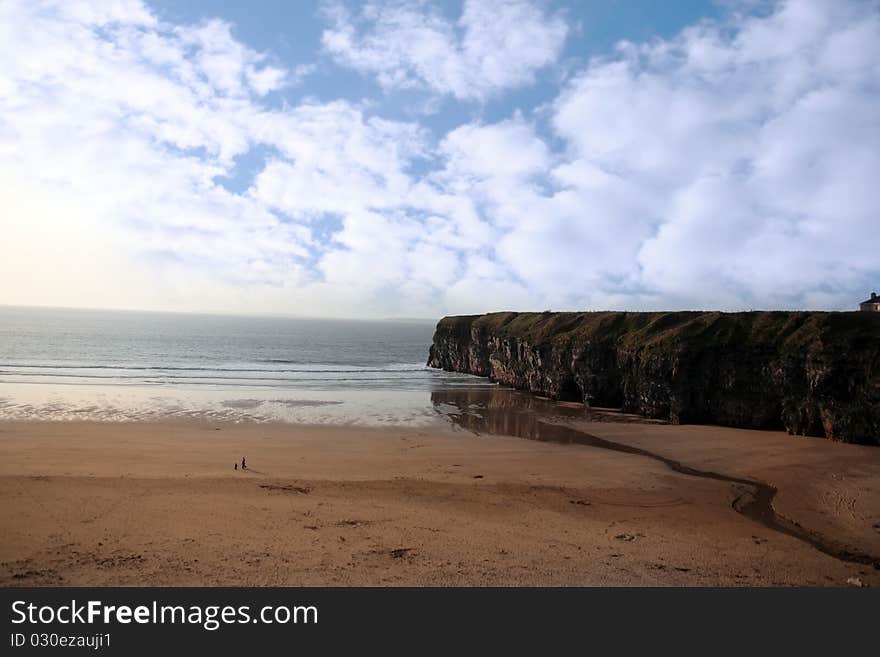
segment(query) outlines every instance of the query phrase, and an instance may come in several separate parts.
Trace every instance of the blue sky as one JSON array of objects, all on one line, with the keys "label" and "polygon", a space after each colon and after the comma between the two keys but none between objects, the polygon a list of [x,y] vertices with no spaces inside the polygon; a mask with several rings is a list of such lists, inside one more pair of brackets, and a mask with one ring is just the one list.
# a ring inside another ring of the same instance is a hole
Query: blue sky
[{"label": "blue sky", "polygon": [[[287,2],[280,0],[258,0],[246,3],[232,0],[152,0],[149,4],[160,18],[174,23],[197,24],[219,18],[228,21],[236,38],[250,47],[269,54],[277,65],[293,70],[299,67],[314,67],[302,84],[281,89],[266,100],[276,106],[284,104],[295,105],[310,97],[325,102],[344,99],[357,103],[369,98],[375,105],[375,112],[383,117],[404,120],[412,119],[419,99],[412,94],[384,92],[370,79],[321,56],[321,37],[326,24],[325,10],[329,3],[317,1]],[[664,5],[654,0],[592,0],[573,3],[545,3],[546,8],[562,12],[571,30],[562,45],[558,60],[570,67],[596,56],[607,56],[621,40],[639,41],[671,37],[691,23],[720,16],[720,5],[707,0],[682,0]],[[558,89],[552,77],[545,81],[539,77],[531,84],[479,102],[441,102],[434,112],[418,116],[420,123],[440,135],[470,120],[501,121],[517,110],[530,113],[551,99]],[[233,175],[221,181],[235,191],[245,190],[264,163],[268,151],[257,148],[238,159]],[[462,13],[462,2],[437,2],[434,6],[452,22]],[[354,10],[358,3],[348,3]]]},{"label": "blue sky", "polygon": [[8,210],[0,220],[9,255],[0,262],[0,277],[21,282],[0,291],[0,303],[357,317],[422,316],[507,309],[813,308],[850,309],[880,283],[876,245],[880,223],[880,7],[875,0],[739,1],[711,2],[474,0],[469,2],[306,2],[14,0],[0,6],[0,190]]}]

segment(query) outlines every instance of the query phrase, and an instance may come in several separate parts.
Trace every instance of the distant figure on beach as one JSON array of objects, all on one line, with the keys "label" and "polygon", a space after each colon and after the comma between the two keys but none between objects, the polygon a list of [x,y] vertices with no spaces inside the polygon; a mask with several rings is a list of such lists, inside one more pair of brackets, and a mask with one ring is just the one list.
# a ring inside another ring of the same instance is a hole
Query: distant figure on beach
[{"label": "distant figure on beach", "polygon": [[234,464],[234,470],[237,471],[238,469],[238,464],[236,461]]},{"label": "distant figure on beach", "polygon": [[247,469],[246,462],[246,458],[244,457],[242,457],[241,466],[242,470],[243,470]]}]

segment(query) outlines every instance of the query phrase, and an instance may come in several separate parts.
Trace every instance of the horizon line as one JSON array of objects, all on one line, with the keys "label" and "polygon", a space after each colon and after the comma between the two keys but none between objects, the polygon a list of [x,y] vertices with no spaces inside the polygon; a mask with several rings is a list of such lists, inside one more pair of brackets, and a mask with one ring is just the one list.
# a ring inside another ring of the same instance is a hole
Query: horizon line
[{"label": "horizon line", "polygon": [[90,312],[109,312],[155,314],[188,315],[195,315],[225,317],[297,319],[306,320],[372,321],[420,322],[437,321],[442,317],[353,317],[301,315],[286,313],[250,312],[195,310],[165,310],[138,308],[124,308],[81,306],[68,306],[37,304],[16,304],[0,303],[0,309],[9,308],[35,310],[60,310]]}]

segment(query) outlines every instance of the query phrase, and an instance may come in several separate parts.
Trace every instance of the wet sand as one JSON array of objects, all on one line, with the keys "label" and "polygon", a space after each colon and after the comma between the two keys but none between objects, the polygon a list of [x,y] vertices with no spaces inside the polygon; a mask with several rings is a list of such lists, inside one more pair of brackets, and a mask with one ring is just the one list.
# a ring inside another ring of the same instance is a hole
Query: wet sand
[{"label": "wet sand", "polygon": [[[480,432],[259,424],[16,422],[0,423],[0,582],[4,585],[673,585],[817,585],[880,584],[880,569],[821,551],[803,539],[777,530],[734,510],[753,490],[745,484],[684,474],[651,456],[565,441],[571,429],[672,460],[692,468],[767,484],[779,490],[772,503],[778,515],[843,554],[880,555],[880,450],[770,432],[585,419],[580,411],[547,420],[497,407],[493,412],[458,415],[456,425]],[[234,472],[232,464],[246,454],[250,470]],[[488,434],[511,433],[536,440]]]}]

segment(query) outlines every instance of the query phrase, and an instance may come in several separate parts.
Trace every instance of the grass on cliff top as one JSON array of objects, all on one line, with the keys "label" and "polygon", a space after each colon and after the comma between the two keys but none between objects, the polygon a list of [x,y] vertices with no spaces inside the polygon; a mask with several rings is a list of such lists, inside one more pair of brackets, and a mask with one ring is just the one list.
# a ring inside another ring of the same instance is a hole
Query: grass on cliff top
[{"label": "grass on cliff top", "polygon": [[482,315],[445,317],[438,324],[438,328],[460,335],[469,334],[472,328],[500,337],[516,338],[537,345],[565,342],[591,342],[612,341],[623,347],[672,347],[683,342],[713,345],[761,344],[778,348],[803,348],[821,346],[825,349],[844,349],[866,341],[880,341],[880,313],[791,311],[761,311],[733,313],[690,311],[670,312],[555,312],[533,313],[501,312]]}]

